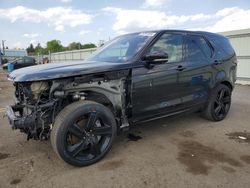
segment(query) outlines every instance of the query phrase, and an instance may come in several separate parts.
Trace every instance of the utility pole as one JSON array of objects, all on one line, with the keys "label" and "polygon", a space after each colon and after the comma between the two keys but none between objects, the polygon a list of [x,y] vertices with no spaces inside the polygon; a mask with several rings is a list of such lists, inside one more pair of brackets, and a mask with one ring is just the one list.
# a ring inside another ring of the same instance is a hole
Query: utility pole
[{"label": "utility pole", "polygon": [[98,45],[99,47],[103,46],[105,41],[103,40],[99,40],[99,44]]},{"label": "utility pole", "polygon": [[2,66],[2,56],[1,47],[0,49],[0,71],[2,68],[1,64]]},{"label": "utility pole", "polygon": [[2,52],[4,56],[5,54],[5,48],[4,44],[6,40],[2,40]]}]

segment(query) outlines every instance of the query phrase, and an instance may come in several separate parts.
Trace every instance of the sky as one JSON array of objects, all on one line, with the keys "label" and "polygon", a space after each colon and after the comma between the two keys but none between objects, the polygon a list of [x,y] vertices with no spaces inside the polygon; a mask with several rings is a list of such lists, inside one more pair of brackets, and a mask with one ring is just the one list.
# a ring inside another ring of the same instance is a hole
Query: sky
[{"label": "sky", "polygon": [[250,0],[176,0],[80,0],[0,0],[0,40],[5,40],[5,45],[11,48],[27,48],[30,43],[34,45],[40,44],[45,47],[47,41],[55,39],[60,40],[64,46],[72,42],[91,43],[98,44],[100,40],[106,41],[122,34],[147,30],[168,29],[202,30],[214,32],[218,32],[250,28]]}]

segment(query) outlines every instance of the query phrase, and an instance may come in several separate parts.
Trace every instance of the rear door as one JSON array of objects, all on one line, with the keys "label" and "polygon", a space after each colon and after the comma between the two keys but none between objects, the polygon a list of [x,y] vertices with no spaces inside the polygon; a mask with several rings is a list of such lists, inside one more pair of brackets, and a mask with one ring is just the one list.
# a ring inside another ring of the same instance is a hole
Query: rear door
[{"label": "rear door", "polygon": [[178,82],[181,89],[180,94],[182,97],[182,104],[183,108],[187,108],[193,106],[203,104],[208,99],[209,89],[210,84],[212,81],[212,66],[211,68],[213,53],[213,49],[211,45],[203,36],[199,35],[189,35],[189,34],[185,36],[184,45],[185,52],[183,64],[182,65],[183,69],[179,71]]}]

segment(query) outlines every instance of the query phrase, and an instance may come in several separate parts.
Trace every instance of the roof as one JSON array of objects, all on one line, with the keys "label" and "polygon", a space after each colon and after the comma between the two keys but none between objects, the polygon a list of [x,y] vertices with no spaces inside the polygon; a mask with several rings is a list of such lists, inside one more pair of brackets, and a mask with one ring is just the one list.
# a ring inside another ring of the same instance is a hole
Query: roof
[{"label": "roof", "polygon": [[[198,31],[182,30],[177,30],[167,29],[163,29],[161,30],[153,30],[143,31],[132,33],[131,34],[151,32],[159,33],[164,32],[182,33],[193,34],[197,34],[206,36],[210,36],[221,37],[225,38],[225,36],[219,33],[215,33],[204,31]],[[130,34],[129,32],[128,34]]]}]

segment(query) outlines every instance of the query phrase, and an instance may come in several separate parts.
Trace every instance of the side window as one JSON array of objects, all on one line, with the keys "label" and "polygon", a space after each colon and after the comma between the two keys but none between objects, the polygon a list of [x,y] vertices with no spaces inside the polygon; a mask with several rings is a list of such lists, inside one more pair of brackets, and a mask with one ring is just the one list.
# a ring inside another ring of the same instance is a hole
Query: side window
[{"label": "side window", "polygon": [[189,60],[197,60],[211,58],[212,56],[212,51],[206,40],[203,37],[199,36],[191,35],[187,35],[185,42],[186,50],[186,58]]},{"label": "side window", "polygon": [[20,59],[20,63],[24,64],[27,63],[27,59],[28,58],[24,57]]},{"label": "side window", "polygon": [[174,34],[169,34],[165,33],[167,34],[163,34],[160,38],[150,49],[148,53],[151,54],[159,52],[163,52],[167,54],[168,54],[168,62],[178,62],[182,60],[182,51],[183,37],[182,35]]},{"label": "side window", "polygon": [[23,58],[20,58],[16,60],[17,65],[18,64],[22,64],[23,62]]}]

